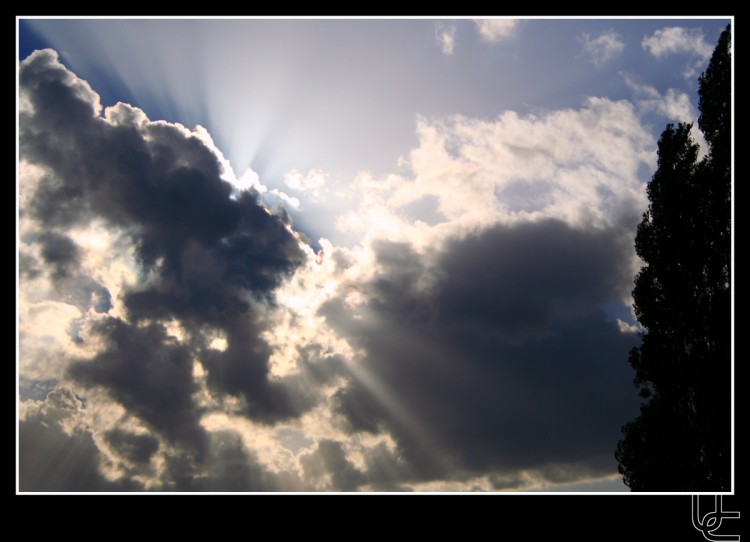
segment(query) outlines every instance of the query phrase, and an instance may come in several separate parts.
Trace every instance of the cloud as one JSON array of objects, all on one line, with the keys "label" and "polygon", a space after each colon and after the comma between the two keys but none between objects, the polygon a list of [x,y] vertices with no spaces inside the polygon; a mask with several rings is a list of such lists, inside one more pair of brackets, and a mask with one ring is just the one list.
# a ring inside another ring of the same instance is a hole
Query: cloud
[{"label": "cloud", "polygon": [[19,490],[24,491],[141,491],[144,487],[130,480],[115,482],[107,479],[99,468],[102,457],[93,435],[84,419],[86,404],[70,388],[56,388],[49,392],[44,401],[33,401],[21,404],[18,432]]},{"label": "cloud", "polygon": [[121,429],[117,428],[105,433],[104,437],[109,445],[117,449],[119,453],[129,460],[135,463],[147,463],[158,449],[159,445],[158,440],[148,435],[141,435],[127,432]]},{"label": "cloud", "polygon": [[[404,162],[411,170],[408,175],[390,175],[378,180],[363,174],[353,183],[361,193],[362,206],[343,215],[339,220],[340,228],[395,240],[407,240],[421,247],[447,235],[479,226],[549,218],[561,219],[570,224],[601,226],[616,223],[625,215],[635,224],[647,202],[638,168],[653,165],[655,144],[652,135],[644,129],[631,103],[590,97],[581,108],[522,115],[508,110],[492,120],[458,116],[437,119],[419,118],[417,124],[418,145]],[[427,203],[429,212],[419,213],[427,222],[415,216],[413,206]]]},{"label": "cloud", "polygon": [[598,68],[621,53],[624,49],[625,45],[620,35],[612,29],[594,34],[586,32],[579,39],[585,51],[590,57],[595,66]]},{"label": "cloud", "polygon": [[201,476],[193,477],[187,480],[185,485],[177,487],[180,491],[247,492],[292,491],[302,491],[307,489],[298,477],[292,474],[277,475],[266,470],[256,462],[255,457],[244,445],[241,439],[236,433],[229,431],[218,431],[211,434],[210,454],[207,460],[207,468]]},{"label": "cloud", "polygon": [[712,47],[706,42],[703,34],[700,29],[689,29],[681,27],[666,27],[658,30],[650,37],[644,37],[642,44],[643,48],[647,50],[654,56],[658,58],[671,54],[684,53],[698,56],[705,60],[711,57]]},{"label": "cloud", "polygon": [[362,488],[432,490],[449,487],[466,490],[541,489],[609,476],[615,471],[611,450],[619,436],[618,429],[637,405],[627,364],[621,362],[638,339],[604,309],[612,304],[627,306],[637,263],[631,237],[645,202],[640,169],[652,163],[654,143],[631,104],[592,97],[580,109],[521,116],[511,111],[483,120],[460,116],[418,120],[419,144],[408,157],[409,174],[376,178],[363,174],[351,184],[363,206],[342,216],[341,224],[364,234],[360,250],[351,250],[335,294],[319,306],[327,324],[350,344],[354,362],[346,365],[348,383],[333,394],[333,406],[351,435],[392,438],[392,446],[369,447],[357,469],[369,481]]},{"label": "cloud", "polygon": [[69,276],[77,266],[78,262],[78,246],[68,237],[51,232],[45,232],[39,235],[38,240],[41,246],[41,253],[43,258],[46,263],[51,265],[53,269],[53,277],[58,280]]},{"label": "cloud", "polygon": [[696,112],[692,104],[688,95],[675,89],[668,89],[667,93],[662,97],[653,101],[646,100],[639,104],[648,109],[652,109],[670,119],[674,119],[683,122],[694,122],[696,119]]},{"label": "cloud", "polygon": [[192,399],[196,387],[192,374],[192,352],[188,347],[177,344],[169,338],[163,326],[152,324],[146,327],[131,326],[119,319],[107,318],[93,327],[92,332],[101,337],[105,344],[103,351],[92,359],[73,363],[70,368],[69,373],[73,380],[84,387],[102,386],[124,408],[170,441],[200,450],[203,445],[203,431],[198,423],[199,415]]},{"label": "cloud", "polygon": [[18,444],[20,451],[18,468],[19,490],[23,492],[53,492],[64,491],[68,492],[91,491],[139,491],[144,487],[129,480],[118,483],[107,480],[98,469],[100,454],[97,446],[89,432],[72,435],[68,435],[56,426],[50,427],[43,422],[35,420],[19,422],[18,435]]},{"label": "cloud", "polygon": [[[48,51],[36,52],[20,64],[20,268],[21,471],[23,490],[273,491],[464,490],[535,489],[610,476],[614,471],[612,452],[620,428],[635,407],[625,355],[636,337],[603,308],[628,301],[636,262],[631,237],[645,200],[638,169],[653,162],[654,139],[642,128],[632,104],[591,97],[579,108],[522,115],[509,111],[488,120],[459,116],[417,120],[418,145],[403,161],[401,173],[376,177],[363,171],[348,187],[331,187],[324,171],[290,172],[286,179],[289,190],[323,196],[334,189],[354,207],[338,221],[359,237],[349,248],[321,239],[317,255],[294,230],[284,207],[268,204],[272,195],[251,172],[239,182],[206,131],[151,119],[126,103],[102,109],[97,94]],[[54,450],[54,461],[44,456],[37,443]]]},{"label": "cloud", "polygon": [[328,175],[324,172],[320,170],[310,170],[307,175],[303,175],[295,169],[284,175],[284,183],[293,190],[307,193],[315,200],[321,196],[327,182]]},{"label": "cloud", "polygon": [[435,37],[444,55],[452,55],[454,51],[456,43],[455,44],[456,29],[454,25],[449,25],[447,26],[440,22],[435,24]]},{"label": "cloud", "polygon": [[85,402],[68,388],[55,388],[43,400],[23,403],[19,424],[19,472],[19,490],[25,492],[67,492],[178,491],[182,492],[205,491],[227,492],[240,491],[298,491],[308,489],[294,473],[272,473],[258,463],[252,452],[245,447],[237,432],[223,430],[205,433],[205,456],[199,460],[184,454],[184,450],[171,448],[157,437],[140,428],[124,423],[112,429],[101,431],[94,430],[97,415],[88,411],[96,404]]},{"label": "cloud", "polygon": [[686,122],[695,122],[698,117],[687,93],[671,88],[663,96],[658,90],[652,86],[638,83],[630,74],[622,74],[628,87],[638,96],[637,105],[647,111],[651,111],[656,112],[673,121]]},{"label": "cloud", "polygon": [[674,54],[686,54],[697,58],[695,62],[686,66],[683,73],[686,78],[694,78],[708,60],[713,52],[713,47],[706,42],[702,30],[698,28],[690,29],[682,27],[666,27],[656,31],[652,36],[642,38],[642,47],[655,57],[660,58]]},{"label": "cloud", "polygon": [[[214,437],[202,426],[202,418],[230,395],[238,412],[265,423],[298,416],[313,405],[315,392],[303,390],[298,383],[269,379],[270,346],[262,337],[268,324],[265,314],[273,310],[274,292],[308,257],[308,250],[284,219],[268,211],[253,186],[238,190],[223,178],[222,162],[201,134],[172,123],[150,121],[140,110],[122,103],[102,110],[95,92],[60,63],[54,50],[37,51],[20,64],[19,81],[23,105],[20,112],[21,191],[25,193],[20,225],[22,265],[20,367],[26,379],[52,378],[92,400],[102,413],[83,434],[72,438],[45,430],[31,418],[25,422],[21,456],[35,438],[52,439],[50,446],[74,446],[94,471],[98,458],[108,457],[122,476],[163,476],[180,486],[179,476],[197,480],[215,448]],[[137,466],[157,454],[175,472],[143,474]],[[137,429],[134,433],[119,426],[123,419]],[[28,487],[36,487],[44,481],[35,477]],[[151,480],[148,487],[167,487]]]},{"label": "cloud", "polygon": [[300,460],[307,478],[318,479],[323,484],[320,489],[331,489],[339,491],[355,491],[361,485],[366,482],[366,478],[347,458],[341,443],[336,441],[323,440],[318,443],[317,451],[304,456]]},{"label": "cloud", "polygon": [[519,25],[519,21],[514,19],[475,19],[474,22],[479,33],[482,39],[491,42],[498,42],[509,39],[514,36]]},{"label": "cloud", "polygon": [[[366,282],[350,286],[364,292],[366,301],[353,307],[342,298],[331,300],[320,309],[328,322],[363,352],[349,385],[337,394],[337,410],[347,419],[351,433],[389,433],[395,439],[397,452],[406,463],[400,483],[416,484],[435,479],[467,479],[482,473],[528,471],[533,479],[555,483],[572,480],[583,473],[610,474],[614,468],[611,450],[620,426],[638,404],[628,388],[631,378],[624,360],[634,343],[633,335],[622,335],[616,322],[607,318],[600,307],[620,298],[628,279],[629,238],[625,231],[616,227],[598,231],[579,230],[559,221],[550,220],[506,226],[496,226],[450,240],[431,258],[415,252],[409,244],[384,242],[375,245],[377,272]],[[550,465],[565,465],[567,475],[560,479]]]},{"label": "cloud", "polygon": [[706,153],[708,147],[704,137],[697,124],[698,114],[693,105],[688,94],[673,88],[668,89],[666,93],[662,94],[652,86],[638,83],[632,75],[623,74],[625,82],[634,93],[636,97],[635,103],[642,112],[652,112],[660,115],[670,122],[693,123],[691,133],[693,140],[699,144],[702,154]]}]

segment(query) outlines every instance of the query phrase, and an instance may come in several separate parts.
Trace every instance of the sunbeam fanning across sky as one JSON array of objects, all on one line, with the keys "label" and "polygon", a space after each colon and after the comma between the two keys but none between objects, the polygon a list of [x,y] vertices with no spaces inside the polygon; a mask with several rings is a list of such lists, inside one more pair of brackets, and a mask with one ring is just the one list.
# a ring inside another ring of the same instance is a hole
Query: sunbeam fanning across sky
[{"label": "sunbeam fanning across sky", "polygon": [[656,144],[665,123],[697,120],[697,79],[728,19],[194,19],[22,19],[18,21],[18,114],[19,490],[133,492],[506,491],[625,491],[614,456],[622,425],[637,415],[639,402],[627,356],[641,330],[632,309],[633,278],[641,266],[632,241],[648,202],[646,185],[657,164]]}]

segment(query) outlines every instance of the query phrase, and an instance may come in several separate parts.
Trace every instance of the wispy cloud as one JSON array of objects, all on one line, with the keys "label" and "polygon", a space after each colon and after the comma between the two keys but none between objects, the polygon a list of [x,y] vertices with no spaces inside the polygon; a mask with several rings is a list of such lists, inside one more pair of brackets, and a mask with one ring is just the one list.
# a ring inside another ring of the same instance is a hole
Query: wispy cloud
[{"label": "wispy cloud", "polygon": [[671,88],[662,94],[653,86],[637,82],[631,74],[623,73],[624,81],[634,94],[634,100],[640,112],[651,112],[662,116],[670,122],[694,123],[690,134],[704,152],[708,149],[702,133],[699,129],[696,122],[698,115],[687,93]]},{"label": "wispy cloud", "polygon": [[687,93],[671,88],[663,95],[654,87],[650,85],[638,83],[632,75],[628,74],[623,74],[626,85],[634,92],[638,106],[648,111],[652,111],[660,114],[672,121],[685,122],[694,122],[697,117],[696,112]]},{"label": "wispy cloud", "polygon": [[445,55],[452,55],[456,45],[456,29],[454,25],[445,25],[439,21],[435,26],[435,37],[442,51]]},{"label": "wispy cloud", "polygon": [[690,29],[682,27],[666,27],[656,31],[651,37],[644,37],[641,43],[643,48],[656,58],[660,58],[674,54],[686,54],[696,57],[695,61],[686,66],[683,73],[686,78],[694,78],[712,54],[713,47],[705,41],[703,31],[699,28]]},{"label": "wispy cloud", "polygon": [[481,37],[485,40],[491,42],[499,42],[510,38],[514,36],[518,27],[519,21],[515,19],[475,19],[474,22]]},{"label": "wispy cloud", "polygon": [[643,48],[647,50],[654,56],[658,58],[669,54],[680,53],[686,53],[693,54],[707,60],[710,56],[712,52],[712,47],[706,42],[703,34],[700,29],[689,29],[681,27],[667,27],[656,31],[651,37],[644,37],[642,44]]},{"label": "wispy cloud", "polygon": [[579,39],[585,51],[590,57],[597,69],[619,54],[624,50],[625,45],[618,33],[611,29],[593,34],[587,32],[581,35]]}]

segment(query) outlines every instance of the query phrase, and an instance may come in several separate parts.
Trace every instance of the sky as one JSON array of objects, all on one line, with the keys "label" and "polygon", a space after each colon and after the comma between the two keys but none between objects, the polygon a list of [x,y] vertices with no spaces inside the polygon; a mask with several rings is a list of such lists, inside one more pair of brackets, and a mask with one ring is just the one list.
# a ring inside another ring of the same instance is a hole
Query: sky
[{"label": "sky", "polygon": [[656,142],[667,123],[696,121],[698,80],[728,19],[464,19],[19,19],[18,24],[18,485],[19,491],[182,492],[626,492],[613,455],[624,424],[637,416],[639,400],[627,360],[640,329],[631,309],[633,280],[641,265],[633,246],[637,226],[648,205],[645,187],[656,167]]}]

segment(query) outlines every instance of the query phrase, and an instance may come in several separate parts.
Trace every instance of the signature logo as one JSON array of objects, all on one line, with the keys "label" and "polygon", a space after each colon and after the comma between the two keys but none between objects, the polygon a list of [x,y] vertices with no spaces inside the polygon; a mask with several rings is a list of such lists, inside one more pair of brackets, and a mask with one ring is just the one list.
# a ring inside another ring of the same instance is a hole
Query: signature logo
[{"label": "signature logo", "polygon": [[701,518],[699,508],[699,495],[692,495],[692,519],[693,525],[697,530],[701,531],[706,539],[713,542],[718,541],[740,541],[740,535],[714,534],[721,526],[723,519],[732,518],[740,518],[740,511],[722,511],[722,497],[719,495],[715,495],[715,500],[714,511],[705,513]]}]

